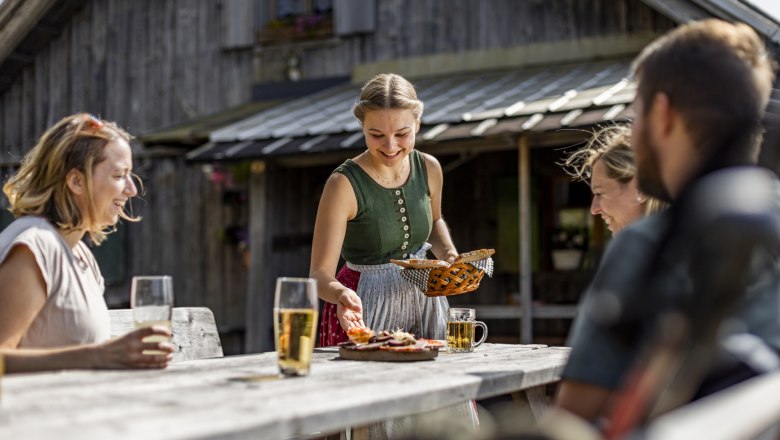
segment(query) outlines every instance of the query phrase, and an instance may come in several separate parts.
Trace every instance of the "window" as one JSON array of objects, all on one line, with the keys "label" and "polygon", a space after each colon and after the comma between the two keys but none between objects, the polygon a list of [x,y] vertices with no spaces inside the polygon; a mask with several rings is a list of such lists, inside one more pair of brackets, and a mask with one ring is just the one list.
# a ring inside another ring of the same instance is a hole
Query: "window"
[{"label": "window", "polygon": [[[260,30],[260,44],[303,39],[312,39],[326,37],[350,35],[375,32],[376,26],[376,0],[273,0],[269,2],[261,2],[262,6],[258,6],[255,22]],[[258,3],[263,0],[254,0]]]},{"label": "window", "polygon": [[272,16],[277,19],[282,20],[303,15],[328,15],[332,13],[333,9],[333,0],[275,0],[271,2],[272,12]]},{"label": "window", "polygon": [[333,37],[333,0],[272,0],[263,11],[265,16],[261,26],[260,39],[260,44],[272,44],[278,42],[301,40],[308,40]]}]

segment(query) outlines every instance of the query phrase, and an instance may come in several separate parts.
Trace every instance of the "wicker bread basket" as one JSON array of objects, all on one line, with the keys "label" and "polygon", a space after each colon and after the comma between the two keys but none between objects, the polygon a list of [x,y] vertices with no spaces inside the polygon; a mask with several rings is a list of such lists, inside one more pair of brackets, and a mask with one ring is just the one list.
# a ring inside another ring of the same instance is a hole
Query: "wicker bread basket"
[{"label": "wicker bread basket", "polygon": [[478,288],[485,273],[492,277],[493,263],[491,256],[496,252],[492,249],[482,249],[460,254],[452,264],[436,260],[390,260],[394,263],[402,267],[401,275],[417,287],[428,297],[457,295],[472,292]]}]

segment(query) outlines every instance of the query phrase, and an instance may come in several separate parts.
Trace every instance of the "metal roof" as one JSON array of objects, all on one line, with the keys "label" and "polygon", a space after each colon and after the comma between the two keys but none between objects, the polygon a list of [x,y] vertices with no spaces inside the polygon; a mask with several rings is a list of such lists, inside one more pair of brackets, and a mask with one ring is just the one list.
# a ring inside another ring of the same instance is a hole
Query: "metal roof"
[{"label": "metal roof", "polygon": [[[511,133],[554,130],[563,127],[583,127],[606,121],[628,119],[628,107],[635,94],[635,83],[627,79],[630,69],[630,59],[618,59],[453,75],[413,80],[418,96],[426,104],[417,145],[473,138],[484,138]],[[277,156],[299,155],[338,150],[363,148],[363,137],[358,123],[350,110],[360,91],[360,85],[349,84],[335,87],[278,105],[212,132],[209,143],[189,153],[190,160],[236,160]]]},{"label": "metal roof", "polygon": [[138,135],[137,139],[148,147],[162,145],[166,146],[183,145],[201,145],[209,141],[210,134],[214,130],[243,119],[282,102],[280,99],[272,101],[255,101],[216,113],[192,119],[182,123]]},{"label": "metal roof", "polygon": [[746,23],[771,42],[776,48],[780,41],[780,24],[777,17],[770,14],[766,8],[761,7],[758,3],[744,0],[641,0],[648,6],[664,14],[676,22],[681,23],[713,17],[717,17],[726,20]]}]

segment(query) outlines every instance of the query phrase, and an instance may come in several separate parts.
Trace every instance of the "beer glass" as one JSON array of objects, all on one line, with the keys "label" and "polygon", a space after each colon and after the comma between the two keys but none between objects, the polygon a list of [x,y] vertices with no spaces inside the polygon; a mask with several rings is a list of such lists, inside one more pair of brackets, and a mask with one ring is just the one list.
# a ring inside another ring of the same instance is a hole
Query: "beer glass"
[{"label": "beer glass", "polygon": [[304,376],[309,374],[310,367],[315,338],[318,319],[318,299],[316,283],[314,279],[308,278],[299,278],[279,277],[276,282],[274,309],[274,330],[279,369],[284,376]]},{"label": "beer glass", "polygon": [[[171,328],[171,322],[173,302],[173,293],[172,276],[133,276],[131,290],[131,306],[133,313],[134,327],[138,329],[155,325]],[[165,336],[159,335],[145,337],[143,342],[164,342],[168,340]],[[158,350],[144,350],[142,354],[166,354]]]},{"label": "beer glass", "polygon": [[[448,312],[447,330],[446,333],[448,351],[453,352],[471,352],[478,346],[484,342],[488,333],[486,323],[479,321],[475,321],[475,309],[465,308],[450,308]],[[475,329],[479,325],[483,331],[482,337],[475,343]]]}]

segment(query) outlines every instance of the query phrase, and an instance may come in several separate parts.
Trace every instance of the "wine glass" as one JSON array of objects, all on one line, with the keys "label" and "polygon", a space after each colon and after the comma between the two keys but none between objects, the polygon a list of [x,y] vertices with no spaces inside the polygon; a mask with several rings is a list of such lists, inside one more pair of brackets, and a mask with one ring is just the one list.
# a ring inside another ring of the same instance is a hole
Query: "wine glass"
[{"label": "wine glass", "polygon": [[316,281],[310,278],[294,278],[282,277],[277,279],[275,292],[274,315],[274,325],[276,348],[278,356],[278,364],[282,374],[288,376],[304,376],[309,374],[310,367],[318,319],[318,299]]},{"label": "wine glass", "polygon": [[[131,307],[133,311],[134,326],[136,329],[153,326],[161,326],[171,329],[171,322],[173,303],[173,285],[171,276],[134,276],[132,280],[131,295]],[[168,338],[161,335],[154,335],[144,338],[143,342],[166,342]],[[165,354],[164,352],[156,350],[144,350],[142,354]]]}]

